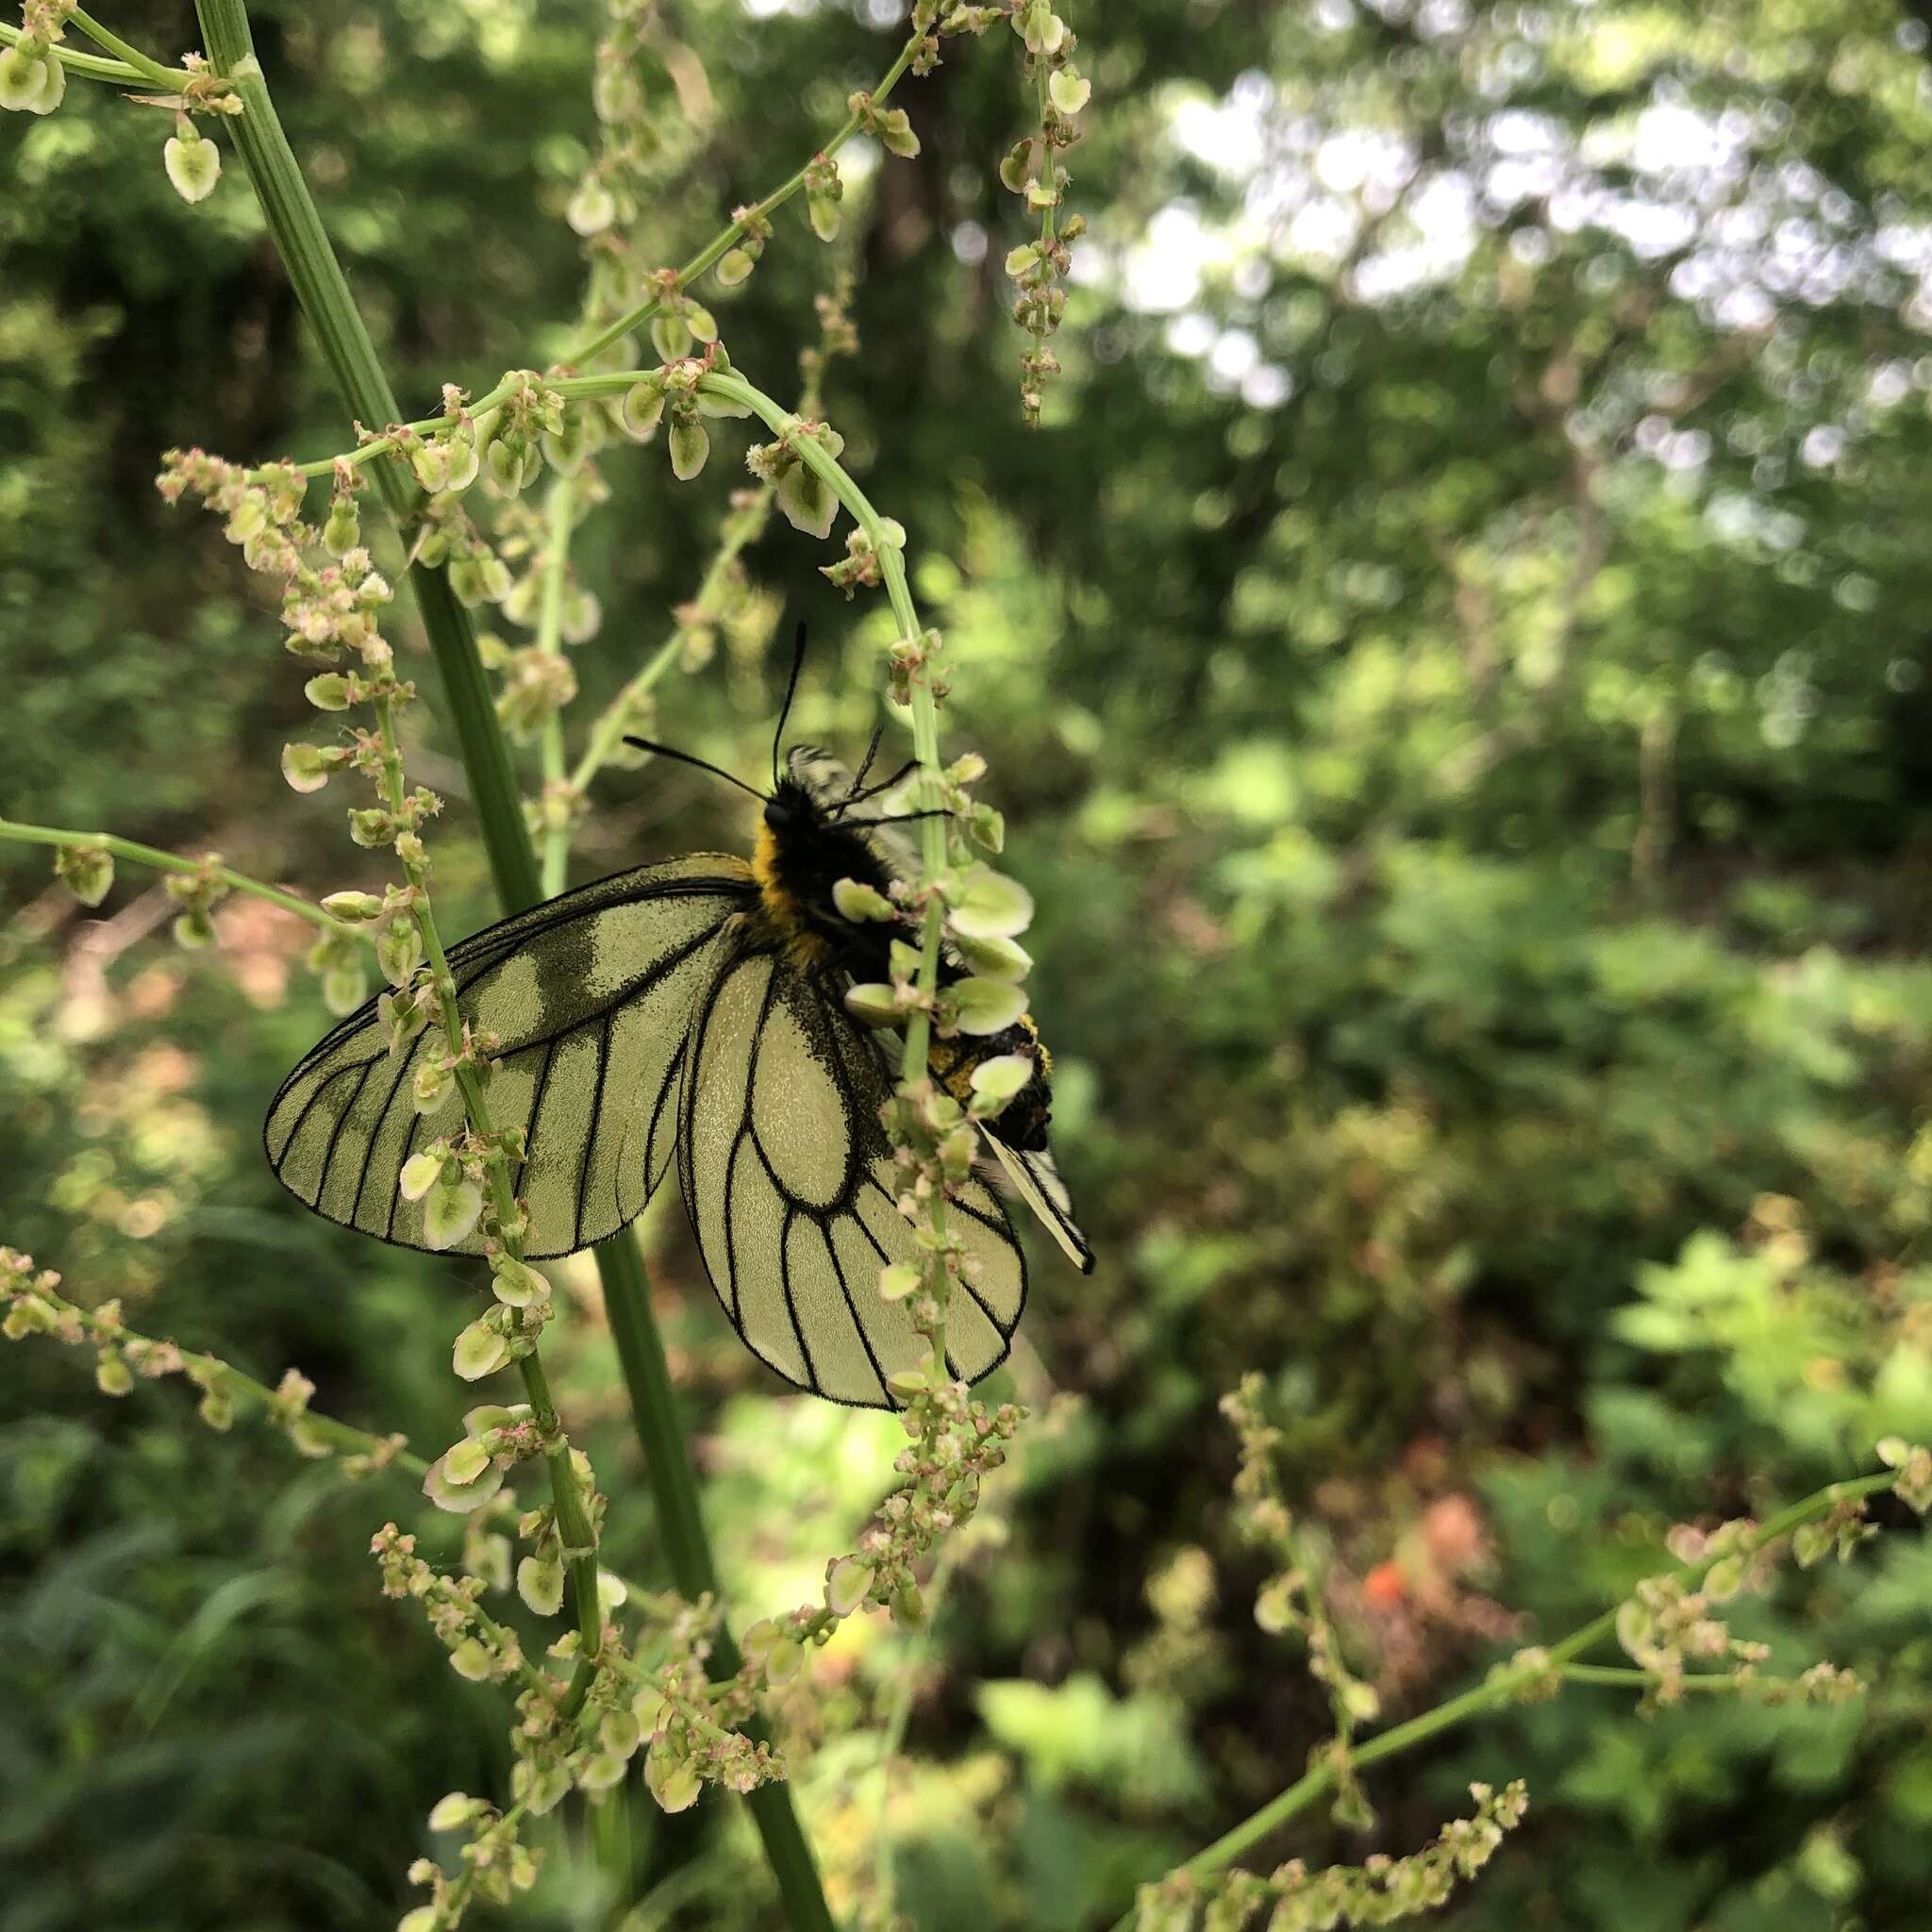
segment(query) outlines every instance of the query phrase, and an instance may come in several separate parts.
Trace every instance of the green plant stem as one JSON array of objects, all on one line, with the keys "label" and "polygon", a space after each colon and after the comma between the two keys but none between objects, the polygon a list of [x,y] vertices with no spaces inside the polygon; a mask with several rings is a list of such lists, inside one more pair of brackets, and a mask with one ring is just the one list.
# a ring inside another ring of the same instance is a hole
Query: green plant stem
[{"label": "green plant stem", "polygon": [[98,848],[134,862],[179,875],[199,875],[206,870],[232,890],[261,899],[294,914],[330,933],[368,939],[364,927],[336,919],[316,904],[221,865],[205,867],[203,863],[110,834],[82,832],[0,820],[0,840],[66,848]]},{"label": "green plant stem", "polygon": [[919,1674],[931,1651],[940,1609],[960,1546],[956,1538],[943,1545],[925,1591],[926,1621],[909,1639],[880,1741],[880,1790],[874,1822],[874,1888],[871,1911],[881,1924],[891,1922],[896,1882],[894,1849],[889,1819],[893,1764],[903,1749]]},{"label": "green plant stem", "polygon": [[[795,453],[831,489],[866,535],[879,561],[888,597],[903,639],[918,639],[923,630],[910,595],[902,551],[888,534],[884,521],[848,472],[811,436],[795,435],[803,421],[734,372],[709,372],[699,380],[699,391],[750,409],[779,437],[791,437]],[[928,680],[916,675],[912,680],[910,710],[915,756],[920,769],[922,808],[938,806],[942,774],[939,759],[937,705]],[[913,1085],[924,1078],[930,1035],[930,1014],[923,1009],[912,1014],[907,1024],[903,1079]],[[936,899],[927,905],[923,924],[919,988],[928,996],[936,990],[942,910]],[[943,872],[947,864],[946,833],[943,817],[925,818],[921,824],[922,863],[929,879]]]},{"label": "green plant stem", "polygon": [[[602,1650],[603,1622],[593,1533],[533,1332],[523,1336],[516,1362],[541,1441],[552,1488],[554,1524],[571,1579],[580,1640],[578,1662],[559,1709],[573,1717],[587,1696]],[[428,862],[420,856],[401,858],[414,898],[412,913],[433,979],[444,1041],[453,1056],[468,1048],[456,985],[434,916],[428,888]],[[459,1059],[454,1072],[469,1125],[488,1149],[484,1171],[499,1227],[514,1227],[517,1212],[506,1155],[496,1134],[482,1082],[469,1059]],[[407,783],[395,728],[393,697],[386,692],[374,700],[381,756],[379,790],[391,813],[403,813]],[[504,1246],[515,1259],[523,1258],[522,1235],[505,1232]]]},{"label": "green plant stem", "polygon": [[[885,522],[843,466],[812,436],[796,434],[803,421],[734,372],[705,374],[699,391],[750,409],[780,438],[790,437],[797,456],[831,489],[866,535],[878,560],[888,596],[902,640],[918,640],[924,633],[910,594],[902,550],[887,530]],[[910,708],[914,753],[919,767],[920,808],[935,811],[920,823],[922,868],[927,881],[938,879],[947,867],[947,822],[939,812],[943,774],[940,764],[937,703],[928,676],[915,674],[910,680]],[[917,985],[925,1001],[910,1014],[906,1024],[902,1081],[914,1088],[925,1079],[931,1027],[929,1003],[937,990],[944,907],[936,895],[928,899],[923,915]],[[933,1370],[945,1374],[945,1308],[941,1300],[933,1341]],[[933,1232],[940,1237],[945,1234],[945,1203],[936,1195],[930,1209]]]},{"label": "green plant stem", "polygon": [[[697,1486],[658,1329],[650,1309],[648,1283],[641,1252],[626,1234],[595,1250],[605,1290],[607,1314],[632,1405],[634,1423],[654,1487],[658,1527],[675,1584],[686,1600],[718,1594],[718,1577],[699,1507]],[[745,1794],[793,1932],[834,1932],[809,1844],[803,1834],[786,1783],[771,1781]],[[709,1666],[713,1680],[722,1681],[737,1674],[742,1659],[723,1619],[713,1636]],[[754,1738],[763,1735],[756,1722],[748,1727]]]},{"label": "green plant stem", "polygon": [[[386,425],[396,420],[397,405],[277,116],[256,57],[244,0],[196,0],[208,58],[241,99],[244,112],[232,123],[233,136],[257,192],[269,231],[348,413],[356,422]],[[418,564],[407,573],[445,691],[499,895],[507,910],[522,909],[540,897],[537,865],[525,829],[508,749],[494,719],[470,619],[449,587],[446,572]],[[421,492],[396,465],[381,465],[374,480],[406,541],[421,509]]]},{"label": "green plant stem", "polygon": [[138,75],[143,82],[169,92],[177,92],[182,81],[188,77],[185,73],[170,69],[156,61],[96,22],[82,8],[75,7],[69,16],[73,24],[106,51]]},{"label": "green plant stem", "polygon": [[[541,564],[537,650],[555,655],[560,650],[563,599],[566,586],[575,502],[575,479],[559,472],[550,487],[544,553]],[[559,796],[545,795],[541,873],[542,895],[553,898],[565,889],[571,828]],[[545,793],[550,794],[565,781],[565,748],[561,713],[553,708],[543,722],[541,751]]]},{"label": "green plant stem", "polygon": [[589,1831],[596,1862],[612,1889],[614,1909],[605,1912],[600,1923],[609,1924],[622,1917],[630,1900],[633,1864],[630,1825],[631,1786],[626,1782],[607,1792],[602,1803],[589,1807]]},{"label": "green plant stem", "polygon": [[[1614,1633],[1618,1608],[1612,1607],[1561,1641],[1524,1660],[1492,1672],[1483,1683],[1353,1748],[1349,1760],[1357,1772],[1405,1752],[1515,1699],[1524,1689],[1554,1671],[1560,1675],[1574,1666],[1574,1660]],[[1178,1869],[1197,1878],[1220,1871],[1335,1789],[1335,1772],[1324,1761]],[[1840,1503],[1868,1498],[1896,1483],[1896,1474],[1888,1471],[1828,1486],[1771,1516],[1725,1555],[1746,1555],[1828,1513]],[[1664,1572],[1679,1581],[1698,1581],[1722,1558],[1717,1554]],[[1131,1910],[1118,1921],[1113,1932],[1132,1932],[1136,1914]]]},{"label": "green plant stem", "polygon": [[[217,72],[230,78],[244,105],[235,129],[269,228],[352,420],[386,424],[395,419],[394,400],[278,120],[254,54],[243,0],[196,0],[208,51]],[[605,1299],[675,1580],[687,1596],[716,1583],[694,1474],[650,1303],[641,1256],[626,1232],[595,1248]],[[409,575],[443,685],[504,913],[524,910],[541,898],[540,871],[523,816],[511,761],[483,676],[468,618],[441,572],[418,566]],[[747,1796],[793,1932],[833,1932],[814,1861],[784,1784],[771,1782]],[[405,531],[417,512],[419,495],[392,465],[379,465],[375,483]],[[713,1647],[713,1664],[721,1677],[737,1670],[737,1651],[727,1640]]]},{"label": "green plant stem", "polygon": [[[802,191],[809,163],[801,167],[762,200],[746,208],[716,235],[678,271],[671,284],[653,298],[626,312],[564,358],[568,363],[582,364],[649,321],[658,311],[665,293],[685,290],[743,238],[754,221],[765,219]],[[911,34],[870,96],[874,106],[884,103],[908,70],[926,30],[919,29]],[[830,158],[858,131],[864,121],[854,111],[817,152]]]},{"label": "green plant stem", "polygon": [[[1633,1668],[1572,1664],[1561,1667],[1559,1674],[1564,1681],[1570,1683],[1646,1690],[1657,1687],[1661,1681],[1655,1674]],[[1672,1688],[1688,1691],[1735,1690],[1744,1686],[1774,1684],[1783,1681],[1732,1673],[1706,1674],[1687,1674],[1675,1680]]]},{"label": "green plant stem", "polygon": [[[71,75],[115,86],[147,88],[153,84],[152,75],[123,61],[102,58],[58,45],[50,50]],[[0,22],[0,45],[20,45],[27,38],[22,28]],[[185,70],[163,70],[169,92],[177,92],[194,77]]]}]

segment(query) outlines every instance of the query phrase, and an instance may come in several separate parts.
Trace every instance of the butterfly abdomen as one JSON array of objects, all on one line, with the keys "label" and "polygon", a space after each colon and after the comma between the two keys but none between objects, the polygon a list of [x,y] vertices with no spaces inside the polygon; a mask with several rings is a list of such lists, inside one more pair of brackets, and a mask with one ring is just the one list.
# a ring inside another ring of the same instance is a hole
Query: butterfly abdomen
[{"label": "butterfly abdomen", "polygon": [[999,1114],[991,1128],[1008,1146],[1034,1153],[1046,1149],[1051,1108],[1051,1057],[1041,1042],[1030,1016],[1024,1015],[1013,1025],[991,1036],[936,1039],[929,1047],[928,1068],[937,1084],[964,1107],[972,1098],[971,1075],[987,1059],[1019,1053],[1031,1056],[1034,1069],[1026,1084]]}]

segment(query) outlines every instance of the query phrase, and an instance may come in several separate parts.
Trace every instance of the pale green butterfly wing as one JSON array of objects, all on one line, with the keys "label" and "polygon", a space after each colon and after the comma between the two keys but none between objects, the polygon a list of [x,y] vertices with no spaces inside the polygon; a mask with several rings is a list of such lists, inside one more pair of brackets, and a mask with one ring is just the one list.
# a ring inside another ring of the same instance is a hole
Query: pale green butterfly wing
[{"label": "pale green butterfly wing", "polygon": [[[502,1041],[486,1095],[493,1124],[525,1129],[525,1158],[515,1183],[532,1216],[526,1253],[534,1259],[561,1256],[609,1237],[637,1216],[671,1161],[678,1086],[690,1020],[711,970],[711,946],[728,919],[757,897],[743,860],[725,855],[695,855],[601,879],[471,936],[448,953],[463,1019]],[[417,1113],[412,1084],[429,1036],[424,1033],[391,1056],[372,1003],[341,1022],[292,1072],[272,1104],[263,1131],[269,1162],[283,1185],[324,1218],[400,1245],[425,1249],[422,1206],[400,1199],[399,1172],[414,1151],[460,1125],[460,1104],[454,1092],[437,1115]],[[480,1230],[453,1252],[479,1252]]]},{"label": "pale green butterfly wing", "polygon": [[1048,1149],[1029,1150],[1011,1147],[998,1138],[995,1124],[981,1123],[980,1131],[1008,1186],[1038,1218],[1068,1257],[1083,1274],[1093,1272],[1094,1255],[1075,1219],[1071,1195]]},{"label": "pale green butterfly wing", "polygon": [[[877,1043],[845,1010],[838,984],[796,964],[750,920],[720,935],[713,976],[693,1015],[680,1108],[677,1161],[687,1209],[708,1276],[729,1319],[750,1349],[789,1382],[833,1400],[866,1407],[895,1407],[886,1379],[925,1355],[904,1303],[886,1303],[877,1291],[881,1267],[916,1258],[913,1228],[895,1208],[892,1156],[878,1113],[891,1092],[891,1076]],[[970,1277],[950,1301],[946,1340],[950,1372],[971,1383],[1003,1361],[1026,1298],[1025,1266],[1001,1200],[977,1178],[958,1189],[947,1210],[967,1239]]]}]

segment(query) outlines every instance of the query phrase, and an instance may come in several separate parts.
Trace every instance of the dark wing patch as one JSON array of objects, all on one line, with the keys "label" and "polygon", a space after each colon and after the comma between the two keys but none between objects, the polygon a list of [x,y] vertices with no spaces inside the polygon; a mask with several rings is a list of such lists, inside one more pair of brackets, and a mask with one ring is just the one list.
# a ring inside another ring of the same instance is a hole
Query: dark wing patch
[{"label": "dark wing patch", "polygon": [[[500,1070],[487,1091],[493,1124],[525,1128],[526,1157],[516,1184],[531,1213],[530,1258],[550,1258],[606,1239],[636,1218],[670,1162],[688,1023],[709,976],[711,945],[726,921],[757,897],[743,860],[721,855],[697,855],[601,879],[471,936],[448,954],[465,1021],[500,1038]],[[263,1132],[269,1163],[286,1188],[325,1218],[404,1246],[425,1248],[422,1205],[400,1200],[399,1171],[414,1151],[458,1124],[461,1110],[454,1095],[434,1117],[417,1114],[412,1091],[426,1035],[391,1058],[372,1002],[339,1024],[295,1069],[272,1103]],[[455,1251],[479,1252],[480,1230]]]},{"label": "dark wing patch", "polygon": [[[681,1185],[699,1249],[719,1299],[748,1347],[787,1380],[833,1400],[866,1407],[893,1407],[886,1378],[921,1358],[924,1347],[903,1305],[884,1302],[876,1286],[882,1265],[915,1258],[913,1230],[892,1202],[892,1156],[878,1114],[891,1086],[882,1054],[826,981],[789,960],[751,920],[720,935],[713,976],[692,1020],[683,1078],[677,1149]],[[963,1186],[949,1211],[965,1220],[974,1278],[949,1307],[947,1337],[950,1371],[971,1383],[1003,1361],[1026,1296],[1024,1260],[998,1196],[975,1179]]]}]

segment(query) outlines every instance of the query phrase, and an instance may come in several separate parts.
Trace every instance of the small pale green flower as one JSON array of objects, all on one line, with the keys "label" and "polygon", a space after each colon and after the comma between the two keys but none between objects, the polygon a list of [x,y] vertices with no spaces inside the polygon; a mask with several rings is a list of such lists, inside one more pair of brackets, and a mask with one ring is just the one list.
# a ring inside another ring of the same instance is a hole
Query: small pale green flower
[{"label": "small pale green flower", "polygon": [[164,143],[164,165],[170,182],[183,200],[192,205],[206,199],[216,186],[221,171],[221,158],[217,144],[199,134],[184,115],[177,122],[178,132]]},{"label": "small pale green flower", "polygon": [[1023,932],[1031,922],[1034,907],[1030,893],[1018,882],[982,864],[971,868],[948,899],[947,923],[958,934],[974,939],[1010,939]]},{"label": "small pale green flower", "polygon": [[430,1191],[425,1206],[425,1240],[433,1251],[443,1252],[463,1241],[476,1226],[483,1206],[482,1192],[476,1184],[465,1178],[453,1184],[443,1183]]},{"label": "small pale green flower", "polygon": [[873,1567],[855,1557],[846,1557],[834,1563],[828,1575],[825,1593],[827,1606],[835,1614],[842,1617],[851,1614],[866,1598],[872,1587],[874,1575]]},{"label": "small pale green flower", "polygon": [[399,1174],[399,1191],[404,1201],[420,1201],[441,1177],[444,1156],[441,1150],[433,1148],[419,1153],[404,1163]]},{"label": "small pale green flower", "polygon": [[785,471],[775,485],[774,499],[789,522],[800,531],[823,540],[829,536],[838,512],[838,498],[823,478],[806,463],[800,460]]},{"label": "small pale green flower", "polygon": [[1091,93],[1091,82],[1077,74],[1073,68],[1063,66],[1053,73],[1048,81],[1048,92],[1052,105],[1058,112],[1070,118],[1079,113],[1089,103]]},{"label": "small pale green flower", "polygon": [[702,424],[694,413],[675,418],[669,432],[668,444],[674,475],[680,481],[692,480],[702,472],[709,452],[709,438]]},{"label": "small pale green flower", "polygon": [[880,983],[865,983],[849,988],[844,996],[844,1002],[849,1011],[863,1024],[873,1026],[895,1025],[900,1016],[896,993],[891,986]]},{"label": "small pale green flower", "polygon": [[982,1037],[996,1034],[1016,1024],[1024,1013],[1026,1002],[1024,989],[1011,983],[974,977],[960,980],[948,990],[947,997],[953,1012],[953,1022],[959,1031],[972,1036]]},{"label": "small pale green flower", "polygon": [[113,882],[114,863],[111,854],[104,847],[97,845],[64,845],[57,848],[54,862],[55,874],[64,881],[77,901],[88,908],[97,908],[103,903]]},{"label": "small pale green flower", "polygon": [[564,1571],[561,1563],[553,1559],[525,1557],[518,1565],[516,1578],[518,1593],[534,1614],[544,1617],[556,1616],[561,1607],[564,1589]]},{"label": "small pale green flower", "polygon": [[979,1063],[970,1074],[970,1083],[974,1093],[991,1102],[1004,1103],[1012,1099],[1024,1090],[1033,1075],[1034,1062],[1025,1055],[1015,1054],[993,1057]]},{"label": "small pale green flower", "polygon": [[500,1368],[508,1357],[508,1342],[500,1328],[486,1315],[467,1325],[458,1335],[453,1347],[453,1369],[458,1377],[470,1381],[477,1380]]},{"label": "small pale green flower", "polygon": [[909,1263],[891,1263],[879,1270],[878,1290],[882,1298],[890,1302],[905,1301],[917,1291],[923,1280],[918,1268]]}]

